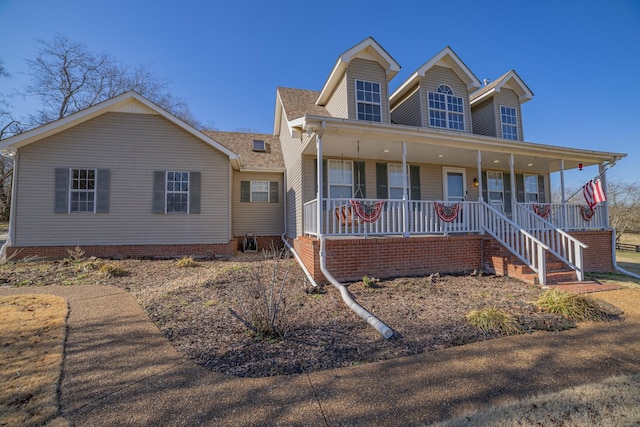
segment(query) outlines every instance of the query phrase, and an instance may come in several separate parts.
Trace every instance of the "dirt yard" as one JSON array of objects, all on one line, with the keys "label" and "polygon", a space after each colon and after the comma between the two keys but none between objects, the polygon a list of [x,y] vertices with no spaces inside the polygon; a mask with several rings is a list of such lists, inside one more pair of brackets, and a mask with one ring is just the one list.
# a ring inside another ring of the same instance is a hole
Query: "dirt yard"
[{"label": "dirt yard", "polygon": [[[393,329],[394,336],[388,341],[345,306],[337,289],[330,286],[311,289],[299,267],[290,259],[278,261],[278,270],[274,273],[275,261],[266,261],[260,256],[241,255],[231,260],[201,261],[196,267],[179,268],[176,260],[138,260],[104,261],[70,257],[65,261],[11,262],[0,267],[0,283],[6,286],[31,286],[99,284],[121,287],[132,293],[162,332],[178,350],[208,369],[227,374],[245,377],[260,377],[322,370],[371,362],[445,348],[497,337],[497,334],[486,334],[470,326],[464,318],[469,311],[489,307],[501,308],[514,315],[527,334],[536,330],[560,330],[576,326],[562,317],[541,312],[532,304],[544,291],[515,280],[476,273],[456,276],[442,275],[377,281],[373,278],[348,284],[349,291],[360,304]],[[278,300],[282,301],[276,314],[279,329],[277,336],[259,336],[242,322],[251,322],[251,304]],[[246,293],[259,278],[263,293]],[[269,293],[273,282],[274,294]],[[284,284],[280,295],[280,283]]]}]

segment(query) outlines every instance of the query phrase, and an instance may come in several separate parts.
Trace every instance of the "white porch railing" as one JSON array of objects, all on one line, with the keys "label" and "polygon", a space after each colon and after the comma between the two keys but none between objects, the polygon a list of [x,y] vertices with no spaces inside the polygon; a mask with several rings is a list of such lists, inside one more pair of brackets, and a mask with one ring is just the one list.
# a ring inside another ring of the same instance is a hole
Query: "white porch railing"
[{"label": "white porch railing", "polygon": [[[460,202],[460,208],[458,216],[451,222],[442,221],[438,216],[435,209],[434,201],[409,201],[405,204],[402,200],[386,200],[379,219],[371,223],[361,220],[356,214],[349,199],[323,199],[322,233],[327,236],[373,235],[401,235],[408,234],[415,235],[461,233],[477,233],[482,231],[481,209],[479,202]],[[304,204],[304,233],[317,236],[317,205],[315,199]],[[366,203],[375,203],[378,199],[357,199]],[[436,202],[438,203],[451,204],[451,202]]]},{"label": "white porch railing", "polygon": [[504,214],[494,208],[485,202],[482,203],[484,223],[484,230],[509,250],[533,270],[537,273],[540,285],[546,285],[546,251],[550,249],[547,245],[535,236],[519,227],[516,223],[507,218]]},{"label": "white porch railing", "polygon": [[[525,204],[515,203],[513,211],[515,220],[519,226],[533,235],[549,247],[549,251],[553,254],[560,260],[568,265],[576,271],[577,279],[581,281],[584,280],[583,250],[588,246],[557,227],[556,223],[543,218],[533,210],[533,204]],[[551,210],[548,218],[552,218],[553,210]],[[564,205],[567,206],[577,206],[575,205]]]},{"label": "white porch railing", "polygon": [[604,229],[608,228],[608,220],[606,216],[606,210],[602,207],[596,207],[594,215],[590,218],[583,216],[583,212],[581,212],[581,208],[586,208],[586,205],[567,204],[561,204],[553,203],[549,204],[527,203],[521,203],[525,207],[530,211],[534,212],[534,206],[542,207],[548,205],[551,209],[547,220],[558,228],[566,230],[589,229]]}]

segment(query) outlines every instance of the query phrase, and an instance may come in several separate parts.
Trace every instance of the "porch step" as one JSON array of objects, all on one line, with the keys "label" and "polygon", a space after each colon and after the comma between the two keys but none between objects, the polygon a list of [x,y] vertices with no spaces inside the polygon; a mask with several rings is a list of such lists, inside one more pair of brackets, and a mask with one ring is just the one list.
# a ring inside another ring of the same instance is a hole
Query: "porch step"
[{"label": "porch step", "polygon": [[[563,282],[575,281],[577,277],[575,271],[568,269],[564,263],[554,262],[547,266],[547,271],[546,278],[547,284],[553,284]],[[530,267],[524,264],[520,260],[514,261],[509,259],[507,266],[507,275],[532,284],[539,284],[539,279],[537,273],[533,271]]]}]

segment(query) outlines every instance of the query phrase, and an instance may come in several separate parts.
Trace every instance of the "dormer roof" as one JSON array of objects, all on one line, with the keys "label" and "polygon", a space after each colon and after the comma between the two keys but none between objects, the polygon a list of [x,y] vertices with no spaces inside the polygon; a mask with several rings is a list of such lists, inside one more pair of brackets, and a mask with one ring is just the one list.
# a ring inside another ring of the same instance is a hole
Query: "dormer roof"
[{"label": "dormer roof", "polygon": [[352,60],[358,58],[376,61],[386,70],[387,82],[391,80],[400,70],[400,66],[372,37],[368,37],[339,56],[337,61],[316,102],[317,105],[324,106],[328,100],[334,89],[339,82],[347,67]]},{"label": "dormer roof", "polygon": [[435,66],[440,66],[452,69],[461,80],[466,84],[468,93],[472,92],[481,86],[481,82],[477,78],[457,55],[451,47],[447,46],[423,65],[406,80],[390,97],[391,104],[393,104],[394,100],[401,99],[403,95],[412,90],[419,82],[420,78],[425,76],[426,72]]},{"label": "dormer roof", "polygon": [[471,94],[470,99],[470,104],[476,104],[498,92],[504,87],[514,90],[518,96],[520,104],[521,104],[532,99],[533,93],[513,69],[509,71],[494,81],[488,84]]}]

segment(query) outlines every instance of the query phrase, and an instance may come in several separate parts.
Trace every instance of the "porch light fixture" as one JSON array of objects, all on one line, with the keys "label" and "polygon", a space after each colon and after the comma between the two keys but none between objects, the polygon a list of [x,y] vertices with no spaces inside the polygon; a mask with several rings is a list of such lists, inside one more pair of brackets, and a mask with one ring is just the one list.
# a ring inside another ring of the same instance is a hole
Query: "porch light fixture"
[{"label": "porch light fixture", "polygon": [[473,186],[475,187],[479,187],[479,183],[477,177],[473,179]]},{"label": "porch light fixture", "polygon": [[445,156],[442,154],[438,154],[438,158],[442,158]]},{"label": "porch light fixture", "polygon": [[383,152],[385,153],[389,153],[390,150],[388,149],[384,149]]},{"label": "porch light fixture", "polygon": [[498,161],[497,159],[492,162],[494,163],[499,163],[499,159]]},{"label": "porch light fixture", "polygon": [[528,163],[527,166],[529,167],[531,167],[535,164],[531,163]]}]

